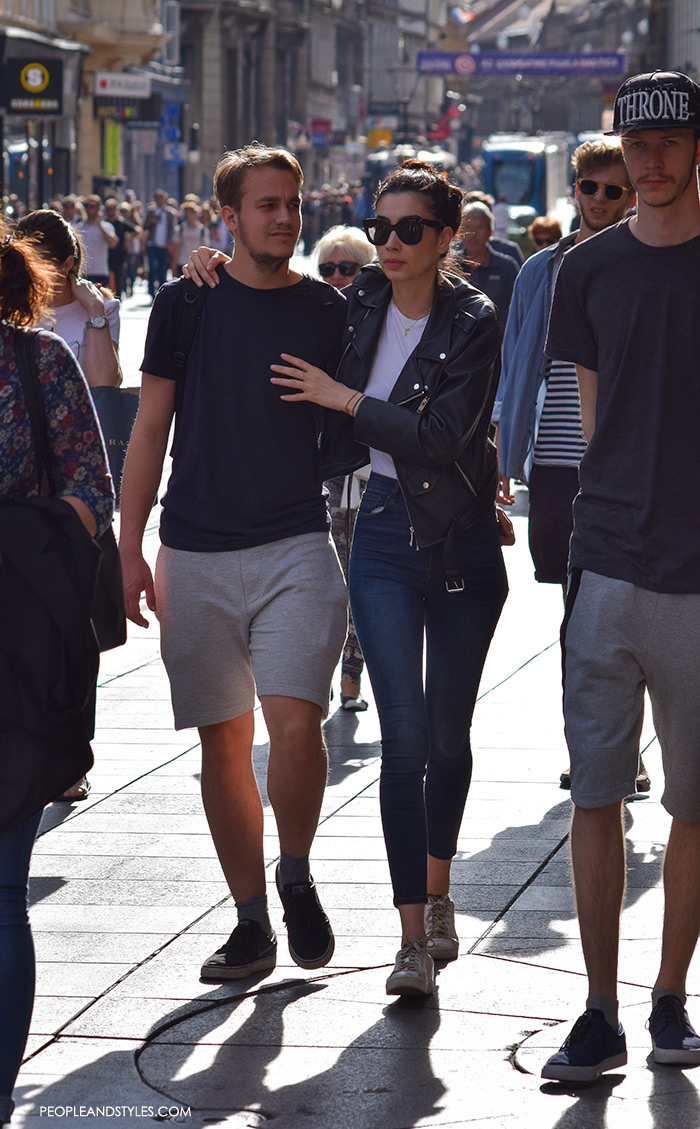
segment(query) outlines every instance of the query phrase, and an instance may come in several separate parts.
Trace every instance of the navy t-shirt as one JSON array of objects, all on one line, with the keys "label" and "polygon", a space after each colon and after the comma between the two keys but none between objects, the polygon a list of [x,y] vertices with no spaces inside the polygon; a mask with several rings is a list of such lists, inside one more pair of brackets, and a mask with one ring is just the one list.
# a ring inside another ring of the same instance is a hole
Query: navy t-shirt
[{"label": "navy t-shirt", "polygon": [[580,492],[574,503],[574,529],[571,545],[571,565],[630,583],[645,589],[665,593],[700,593],[700,526],[688,501],[688,484],[695,481],[700,460],[700,236],[678,245],[656,247],[637,241],[626,220],[574,246],[565,257],[557,279],[545,351],[551,357],[572,362],[598,373],[595,433],[580,465]]},{"label": "navy t-shirt", "polygon": [[[207,294],[187,362],[183,402],[172,472],[162,504],[161,541],[171,548],[200,552],[238,550],[328,528],[328,517],[318,470],[318,437],[320,410],[312,405],[281,401],[285,389],[270,383],[270,364],[279,362],[283,351],[325,368],[327,363],[314,318],[310,281],[306,278],[291,286],[269,290],[249,288],[233,279],[220,267],[220,284]],[[160,288],[150,316],[142,371],[174,381],[174,318],[181,281]],[[339,304],[346,300],[329,287]]]}]

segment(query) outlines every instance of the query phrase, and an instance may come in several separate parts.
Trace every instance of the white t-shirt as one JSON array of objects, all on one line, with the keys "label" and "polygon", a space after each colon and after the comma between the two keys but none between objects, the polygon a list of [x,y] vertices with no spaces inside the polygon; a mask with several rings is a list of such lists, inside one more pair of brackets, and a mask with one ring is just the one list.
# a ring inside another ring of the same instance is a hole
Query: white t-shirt
[{"label": "white t-shirt", "polygon": [[508,235],[509,217],[509,210],[507,204],[503,203],[496,203],[493,209],[494,225],[493,234],[506,239]]},{"label": "white t-shirt", "polygon": [[177,264],[184,264],[188,262],[191,253],[201,245],[206,245],[207,235],[204,225],[198,222],[193,226],[183,222],[176,227],[173,241],[177,244]]},{"label": "white t-shirt", "polygon": [[86,253],[85,260],[82,265],[82,271],[86,277],[93,276],[109,277],[108,253],[109,247],[100,225],[103,225],[110,237],[115,238],[117,234],[112,224],[107,221],[103,220],[91,224],[86,222],[82,222],[76,226],[84,245]]},{"label": "white t-shirt", "polygon": [[161,248],[167,246],[168,218],[168,212],[163,208],[155,208],[155,214],[158,218],[154,231],[153,240],[153,245]]},{"label": "white t-shirt", "polygon": [[[428,321],[429,315],[416,321],[412,321],[399,312],[391,299],[388,309],[368,383],[365,389],[365,394],[383,401],[387,401],[405,363],[418,344]],[[385,452],[370,447],[371,466],[375,473],[397,479],[393,458]]]},{"label": "white t-shirt", "polygon": [[[85,339],[87,315],[81,303],[76,300],[63,306],[54,308],[51,316],[44,317],[39,324],[41,328],[47,329],[61,337],[69,346],[79,363],[81,363],[81,352]],[[108,320],[110,336],[115,343],[119,343],[120,319],[120,302],[116,299],[105,299],[105,313]]]}]

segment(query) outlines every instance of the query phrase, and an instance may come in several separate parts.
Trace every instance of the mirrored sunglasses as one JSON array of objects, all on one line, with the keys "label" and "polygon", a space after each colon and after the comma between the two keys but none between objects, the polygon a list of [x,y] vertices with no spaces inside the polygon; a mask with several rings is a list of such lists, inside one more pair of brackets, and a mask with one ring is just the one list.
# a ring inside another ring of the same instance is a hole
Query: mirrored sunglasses
[{"label": "mirrored sunglasses", "polygon": [[424,227],[442,229],[445,225],[438,221],[425,219],[416,215],[402,217],[395,225],[382,218],[364,219],[364,228],[369,241],[376,246],[382,246],[386,244],[392,232],[395,232],[400,242],[406,245],[416,245],[422,240]]},{"label": "mirrored sunglasses", "polygon": [[329,262],[319,263],[318,270],[323,279],[329,278],[337,271],[344,277],[352,277],[360,271],[360,263],[353,261],[343,261],[339,263]]},{"label": "mirrored sunglasses", "polygon": [[607,199],[614,201],[620,200],[623,194],[630,191],[628,187],[615,184],[603,184],[592,179],[579,179],[577,184],[581,193],[587,196],[594,196],[599,187],[604,188],[604,193]]}]

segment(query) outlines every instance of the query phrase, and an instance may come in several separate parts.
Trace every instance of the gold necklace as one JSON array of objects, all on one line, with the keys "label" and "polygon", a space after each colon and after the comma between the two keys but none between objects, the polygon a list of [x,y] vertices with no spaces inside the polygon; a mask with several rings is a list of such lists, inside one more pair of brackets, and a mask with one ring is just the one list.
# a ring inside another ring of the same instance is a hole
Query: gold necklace
[{"label": "gold necklace", "polygon": [[398,323],[406,338],[408,334],[418,323],[430,311],[431,307],[428,307],[426,311],[416,320],[408,319],[409,323],[407,327],[403,325],[403,316],[399,311],[395,303],[394,304],[394,308]]}]

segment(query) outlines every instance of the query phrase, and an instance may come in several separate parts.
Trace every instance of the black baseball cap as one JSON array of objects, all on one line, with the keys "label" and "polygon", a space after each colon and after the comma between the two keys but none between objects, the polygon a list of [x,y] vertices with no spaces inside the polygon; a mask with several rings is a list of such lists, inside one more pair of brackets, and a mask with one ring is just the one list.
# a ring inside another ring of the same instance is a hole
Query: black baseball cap
[{"label": "black baseball cap", "polygon": [[615,99],[613,129],[606,135],[615,135],[634,130],[679,128],[700,129],[700,87],[685,74],[673,71],[657,71],[631,77],[620,86]]}]

